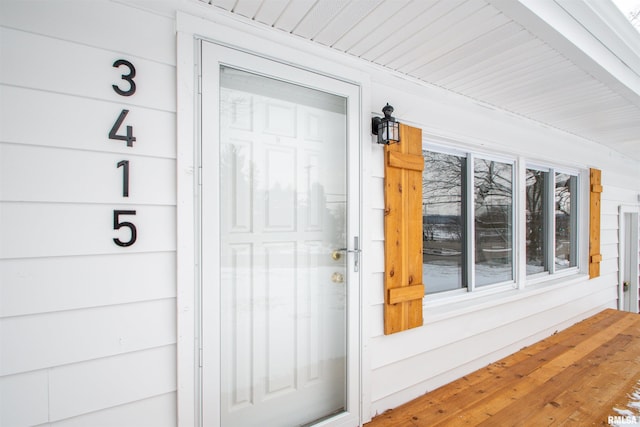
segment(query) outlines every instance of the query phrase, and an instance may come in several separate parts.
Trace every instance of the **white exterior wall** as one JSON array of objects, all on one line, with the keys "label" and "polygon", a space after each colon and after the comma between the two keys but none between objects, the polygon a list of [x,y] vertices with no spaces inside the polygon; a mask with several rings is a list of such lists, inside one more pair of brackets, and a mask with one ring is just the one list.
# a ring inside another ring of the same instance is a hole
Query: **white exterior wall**
[{"label": "white exterior wall", "polygon": [[[0,397],[0,424],[4,427],[35,425],[66,426],[170,426],[176,423],[176,372],[175,103],[175,37],[173,20],[116,3],[99,2],[1,2],[0,7]],[[120,217],[137,225],[137,243],[127,248],[115,245],[112,238],[128,239],[128,230],[113,230],[114,209],[136,210],[137,215]],[[126,90],[129,85],[119,77],[129,72],[125,67],[113,68],[114,61],[123,58],[135,65],[137,92],[128,98],[118,95],[111,87],[114,83]],[[126,125],[133,126],[134,146],[107,137],[123,108],[130,111],[118,134],[126,134]],[[116,166],[120,160],[130,160],[130,197],[122,197],[123,169]]]},{"label": "white exterior wall", "polygon": [[[389,102],[396,108],[395,115],[400,121],[422,128],[424,143],[450,141],[450,147],[476,152],[508,155],[519,160],[581,169],[583,175],[580,194],[581,199],[580,260],[583,273],[565,276],[538,283],[524,283],[524,289],[504,289],[498,292],[482,290],[446,299],[434,294],[424,299],[424,327],[389,336],[383,336],[383,296],[384,262],[382,224],[384,212],[382,150],[373,146],[372,207],[372,216],[379,225],[374,225],[372,247],[378,268],[372,272],[370,287],[371,315],[371,338],[369,352],[371,356],[371,415],[378,414],[445,384],[548,336],[606,308],[616,308],[618,293],[618,205],[623,204],[636,204],[640,185],[637,164],[605,148],[563,132],[440,90],[419,87],[396,78],[374,75],[373,79],[372,112]],[[602,168],[603,185],[601,217],[601,277],[588,281],[588,167]]]},{"label": "white exterior wall", "polygon": [[[191,355],[192,349],[176,354],[176,312],[191,326],[192,307],[177,309],[176,293],[191,295],[193,284],[176,281],[176,200],[176,152],[183,143],[176,140],[176,92],[194,83],[176,80],[176,32],[173,11],[153,12],[113,1],[73,2],[3,2],[0,6],[0,270],[0,427],[36,425],[67,426],[78,425],[165,426],[176,425],[176,366],[182,363],[175,354]],[[419,85],[305,42],[289,41],[280,59],[311,68],[333,62],[335,73],[347,66],[363,79],[363,129],[386,102],[395,106],[397,119],[423,129],[425,139],[449,140],[456,147],[579,168],[598,167],[603,175],[601,278],[590,280],[583,274],[498,292],[478,292],[453,299],[425,299],[425,326],[390,336],[383,336],[383,168],[381,148],[370,142],[369,134],[363,134],[363,332],[363,421],[509,354],[597,312],[617,305],[618,205],[637,203],[640,181],[638,164],[582,139],[491,108],[443,90]],[[136,209],[137,215],[124,217],[138,227],[138,241],[129,248],[116,247],[111,238],[127,235],[113,230],[113,209]],[[119,77],[128,70],[111,67],[115,59],[129,59],[136,67],[137,94],[128,98],[117,95],[110,85],[127,86]],[[131,110],[119,133],[130,124],[137,139],[132,148],[106,137],[123,108]],[[122,198],[122,169],[115,166],[122,159],[131,160],[131,196]],[[194,392],[185,390],[184,415],[193,407]],[[175,2],[190,13],[205,11],[204,6]],[[215,16],[219,23],[242,27],[224,17]],[[251,33],[271,34],[253,26]],[[275,43],[284,36],[274,33]],[[238,38],[238,45],[251,43]],[[589,219],[581,212],[583,224]]]}]

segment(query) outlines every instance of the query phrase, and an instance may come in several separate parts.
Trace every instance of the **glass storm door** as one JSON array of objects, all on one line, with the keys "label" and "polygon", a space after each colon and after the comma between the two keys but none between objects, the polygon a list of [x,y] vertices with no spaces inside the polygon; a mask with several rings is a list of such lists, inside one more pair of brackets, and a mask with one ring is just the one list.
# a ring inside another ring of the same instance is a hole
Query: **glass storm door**
[{"label": "glass storm door", "polygon": [[348,219],[348,110],[346,97],[228,65],[219,64],[219,180],[219,261],[220,365],[220,425],[228,427],[309,425],[348,414],[349,395],[349,282],[353,280],[354,254],[345,250],[353,240]]}]

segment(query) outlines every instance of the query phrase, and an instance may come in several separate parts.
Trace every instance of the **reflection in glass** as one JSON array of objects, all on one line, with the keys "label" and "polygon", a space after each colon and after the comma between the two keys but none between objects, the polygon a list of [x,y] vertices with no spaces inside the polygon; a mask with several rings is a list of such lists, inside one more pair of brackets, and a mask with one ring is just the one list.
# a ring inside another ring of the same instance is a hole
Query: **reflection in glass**
[{"label": "reflection in glass", "polygon": [[423,174],[423,278],[427,294],[467,287],[463,275],[464,245],[464,194],[463,190],[465,165],[465,158],[453,155],[424,151],[425,167]]},{"label": "reflection in glass", "polygon": [[576,204],[575,205],[577,177],[564,173],[556,173],[555,196],[555,267],[556,271],[576,266],[576,221],[577,219],[575,214]]},{"label": "reflection in glass", "polygon": [[548,270],[546,259],[547,247],[546,237],[547,222],[545,212],[545,200],[547,200],[546,192],[546,187],[549,173],[537,170],[527,169],[526,174],[526,257],[527,264],[526,269],[527,274],[534,274],[543,272]]},{"label": "reflection in glass", "polygon": [[512,165],[495,161],[483,159],[477,159],[474,164],[475,235],[475,285],[479,286],[506,281],[513,280],[512,226]]},{"label": "reflection in glass", "polygon": [[[219,289],[221,330],[220,359],[220,400],[221,424],[225,426],[255,426],[310,425],[316,421],[343,412],[347,404],[347,273],[345,256],[331,257],[334,250],[346,247],[347,225],[347,109],[346,98],[223,66],[220,70],[220,144],[219,148],[220,242],[220,281],[206,285]],[[203,192],[203,200],[216,191],[210,189]],[[291,412],[292,407],[305,409]]]}]

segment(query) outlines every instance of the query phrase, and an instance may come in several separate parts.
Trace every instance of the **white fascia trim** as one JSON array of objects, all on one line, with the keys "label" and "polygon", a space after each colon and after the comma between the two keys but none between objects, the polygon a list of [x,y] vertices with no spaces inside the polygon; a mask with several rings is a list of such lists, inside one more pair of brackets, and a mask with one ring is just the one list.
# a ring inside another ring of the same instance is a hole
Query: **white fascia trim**
[{"label": "white fascia trim", "polygon": [[487,0],[495,7],[517,22],[537,37],[562,54],[583,70],[593,76],[632,103],[640,108],[640,58],[627,44],[628,38],[623,39],[611,26],[615,24],[614,5],[604,1],[538,0]]},{"label": "white fascia trim", "polygon": [[611,1],[593,0],[583,0],[579,2],[563,0],[555,0],[558,4],[580,22],[597,38],[616,56],[633,70],[636,74],[640,75],[640,34]]}]

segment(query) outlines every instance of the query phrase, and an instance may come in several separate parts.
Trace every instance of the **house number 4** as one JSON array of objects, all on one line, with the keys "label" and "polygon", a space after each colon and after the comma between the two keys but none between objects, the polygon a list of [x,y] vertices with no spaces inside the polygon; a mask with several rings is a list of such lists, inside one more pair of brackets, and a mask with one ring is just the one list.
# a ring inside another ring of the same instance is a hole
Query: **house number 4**
[{"label": "house number 4", "polygon": [[[136,84],[134,80],[136,73],[134,65],[129,61],[122,59],[117,59],[112,66],[116,68],[125,67],[127,72],[122,74],[121,79],[125,82],[111,85],[113,89],[118,95],[127,97],[133,95],[136,91]],[[132,222],[123,220],[122,216],[132,216],[136,215],[136,210],[113,210],[113,229],[118,230],[122,228],[128,228],[130,236],[129,239],[124,241],[119,238],[112,238],[115,244],[122,247],[127,247],[133,245],[137,239],[137,228]],[[133,147],[133,142],[137,140],[133,135],[133,126],[127,125],[123,134],[119,133],[126,118],[129,112],[127,109],[123,109],[108,134],[109,139],[121,141],[125,141],[127,147]],[[117,168],[122,168],[122,197],[129,197],[129,171],[130,169],[129,160],[123,160],[117,163]],[[124,85],[124,89],[119,86]]]}]

